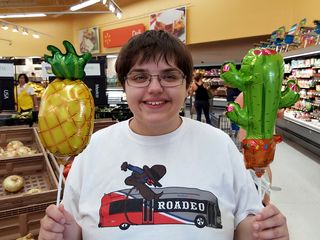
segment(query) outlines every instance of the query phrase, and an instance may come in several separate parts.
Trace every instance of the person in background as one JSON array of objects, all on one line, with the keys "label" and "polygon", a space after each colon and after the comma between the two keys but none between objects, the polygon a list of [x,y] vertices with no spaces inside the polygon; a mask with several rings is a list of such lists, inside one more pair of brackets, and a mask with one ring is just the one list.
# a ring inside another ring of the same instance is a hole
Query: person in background
[{"label": "person in background", "polygon": [[[228,104],[230,102],[234,102],[237,97],[238,97],[241,92],[238,88],[234,88],[229,86],[227,86],[227,100]],[[233,132],[234,130],[234,136],[236,139],[240,128],[237,124],[236,124],[232,122],[231,123],[231,128]]]},{"label": "person in background", "polygon": [[209,101],[208,86],[206,86],[202,79],[203,79],[203,74],[201,73],[195,73],[194,80],[190,87],[189,94],[191,97],[195,92],[195,99],[194,104],[197,116],[197,120],[201,122],[201,119],[202,112],[203,110],[204,114],[206,120],[206,123],[211,124],[211,122],[209,114],[210,105]]},{"label": "person in background", "polygon": [[17,111],[19,112],[34,111],[38,111],[38,103],[36,95],[33,87],[30,85],[28,76],[23,73],[18,75],[18,82],[16,94],[16,99]]},{"label": "person in background", "polygon": [[[277,208],[271,204],[263,208],[249,172],[244,167],[241,154],[227,134],[212,126],[178,115],[188,93],[188,89],[192,81],[193,64],[191,55],[186,46],[177,38],[167,32],[150,30],[135,36],[121,49],[116,62],[116,72],[126,94],[129,107],[133,114],[132,118],[100,130],[94,133],[86,149],[76,157],[65,184],[62,204],[49,206],[46,210],[46,214],[42,221],[38,240],[59,239],[126,239],[153,240],[168,239],[183,240],[188,239],[251,240],[255,239],[264,240],[271,239],[288,240],[289,236],[285,218]],[[118,150],[125,141],[126,146]]]}]

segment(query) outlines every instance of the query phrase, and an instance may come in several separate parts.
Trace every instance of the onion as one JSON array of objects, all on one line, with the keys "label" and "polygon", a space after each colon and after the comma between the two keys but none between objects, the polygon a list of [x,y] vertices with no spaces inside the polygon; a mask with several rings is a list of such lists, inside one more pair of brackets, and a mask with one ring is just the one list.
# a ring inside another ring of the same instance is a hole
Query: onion
[{"label": "onion", "polygon": [[24,146],[24,145],[21,141],[15,140],[11,141],[7,144],[7,147],[6,147],[8,151],[13,150],[15,150],[22,146]]},{"label": "onion", "polygon": [[8,158],[17,157],[18,155],[18,154],[16,150],[9,150],[11,151],[6,151],[4,154],[4,156]]},{"label": "onion", "polygon": [[22,146],[17,149],[17,154],[20,156],[29,155],[31,151],[32,150],[28,147],[26,146]]},{"label": "onion", "polygon": [[33,188],[29,190],[28,189],[27,194],[34,194],[42,192],[42,190],[37,188]]},{"label": "onion", "polygon": [[23,177],[16,175],[13,175],[6,177],[3,182],[3,187],[6,191],[11,192],[16,192],[22,189],[23,188],[25,183]]}]

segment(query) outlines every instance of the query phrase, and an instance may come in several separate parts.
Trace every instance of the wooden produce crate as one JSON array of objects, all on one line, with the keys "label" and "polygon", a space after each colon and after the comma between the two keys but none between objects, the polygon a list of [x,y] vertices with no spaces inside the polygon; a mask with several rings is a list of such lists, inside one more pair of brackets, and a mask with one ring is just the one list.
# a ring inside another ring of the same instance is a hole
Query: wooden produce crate
[{"label": "wooden produce crate", "polygon": [[[58,183],[48,159],[46,155],[42,155],[40,156],[35,156],[32,158],[21,159],[21,158],[2,160],[0,162],[0,211],[11,209],[24,206],[29,205],[52,201],[56,200],[57,193]],[[3,181],[6,177],[11,175],[19,175],[23,177],[25,181],[25,187],[18,192],[14,193],[7,192],[2,185]],[[42,190],[40,193],[32,194],[27,194],[27,191],[34,188]]]},{"label": "wooden produce crate", "polygon": [[[55,203],[57,194],[58,183],[46,154],[42,153],[30,157],[16,158],[0,160],[0,240],[4,239],[8,240],[24,236],[30,232],[31,232],[35,235],[39,232],[39,221],[45,214],[45,208],[51,203]],[[10,175],[19,175],[24,178],[25,182],[24,188],[15,193],[11,193],[4,190],[2,183],[5,178]],[[41,192],[32,194],[28,194],[27,191],[34,188],[41,189]]]},{"label": "wooden produce crate", "polygon": [[[32,127],[1,127],[0,130],[0,147],[4,149],[5,150],[8,143],[12,141],[17,140],[21,142],[26,146],[32,149],[32,150],[36,150],[36,153],[32,155],[27,156],[23,156],[11,157],[10,158],[32,157],[34,155],[40,155],[44,153],[43,148],[38,136],[36,129]],[[9,157],[8,157],[0,156],[0,162],[4,159],[8,159]]]},{"label": "wooden produce crate", "polygon": [[39,233],[40,225],[40,220],[44,217],[45,213],[45,209],[51,204],[55,204],[55,202],[46,202],[42,203],[6,210],[0,211],[0,240],[14,240],[18,238],[22,237],[28,234],[28,233],[32,233],[36,240]]},{"label": "wooden produce crate", "polygon": [[107,118],[109,119],[95,119],[94,122],[94,127],[93,132],[95,132],[101,129],[112,125],[118,122],[119,121],[114,120]]}]

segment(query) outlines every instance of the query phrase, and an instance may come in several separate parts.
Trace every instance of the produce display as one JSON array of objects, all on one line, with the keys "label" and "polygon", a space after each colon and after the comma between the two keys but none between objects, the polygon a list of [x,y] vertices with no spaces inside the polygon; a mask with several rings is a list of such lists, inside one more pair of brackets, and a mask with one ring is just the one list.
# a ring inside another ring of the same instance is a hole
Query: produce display
[{"label": "produce display", "polygon": [[17,119],[24,120],[31,119],[32,117],[32,111],[27,111],[25,112],[21,112],[16,114],[12,114],[11,117],[13,119]]},{"label": "produce display", "polygon": [[6,177],[3,182],[3,188],[7,191],[13,193],[17,192],[23,188],[25,183],[24,178],[18,175],[11,175],[7,177]]},{"label": "produce display", "polygon": [[32,149],[29,147],[24,145],[21,141],[17,140],[13,140],[8,143],[5,149],[4,150],[1,146],[0,149],[0,160],[4,158],[8,158],[19,157],[29,156],[37,153],[37,150]]},{"label": "produce display", "polygon": [[63,43],[66,49],[66,54],[61,53],[59,49],[49,44],[47,49],[52,52],[52,56],[45,55],[45,60],[51,64],[52,70],[56,77],[54,81],[50,83],[43,93],[38,118],[39,135],[44,147],[49,150],[52,154],[61,159],[79,154],[85,148],[88,143],[93,130],[94,112],[94,104],[92,95],[90,91],[83,81],[85,76],[84,67],[91,57],[91,53],[86,53],[80,56],[77,55],[74,48],[70,42],[64,41]]},{"label": "produce display", "polygon": [[249,51],[242,61],[241,69],[238,71],[233,63],[227,63],[222,66],[222,72],[221,77],[227,83],[237,88],[243,92],[244,98],[244,107],[242,110],[238,103],[231,102],[227,109],[227,117],[241,127],[246,130],[246,137],[243,141],[245,164],[248,169],[253,169],[259,178],[263,175],[266,167],[273,161],[275,150],[275,145],[281,140],[280,136],[274,135],[275,122],[278,109],[292,106],[299,98],[299,87],[294,81],[288,82],[285,90],[281,92],[284,70],[284,64],[282,56],[272,49],[256,48]]},{"label": "produce display", "polygon": [[45,89],[42,85],[34,82],[30,82],[30,86],[34,89],[35,93],[35,94],[37,97],[41,97]]}]

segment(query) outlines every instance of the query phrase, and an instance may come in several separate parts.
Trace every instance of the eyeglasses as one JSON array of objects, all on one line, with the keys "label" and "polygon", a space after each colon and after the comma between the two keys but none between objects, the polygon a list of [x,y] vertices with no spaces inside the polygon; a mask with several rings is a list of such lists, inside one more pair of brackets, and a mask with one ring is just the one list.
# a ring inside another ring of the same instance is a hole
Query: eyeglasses
[{"label": "eyeglasses", "polygon": [[183,82],[185,79],[185,75],[179,71],[167,71],[169,72],[165,72],[158,74],[150,74],[146,72],[132,72],[128,74],[126,78],[125,78],[129,86],[140,88],[141,88],[149,86],[152,79],[152,77],[157,77],[159,80],[160,85],[163,87],[175,87],[183,84]]}]

